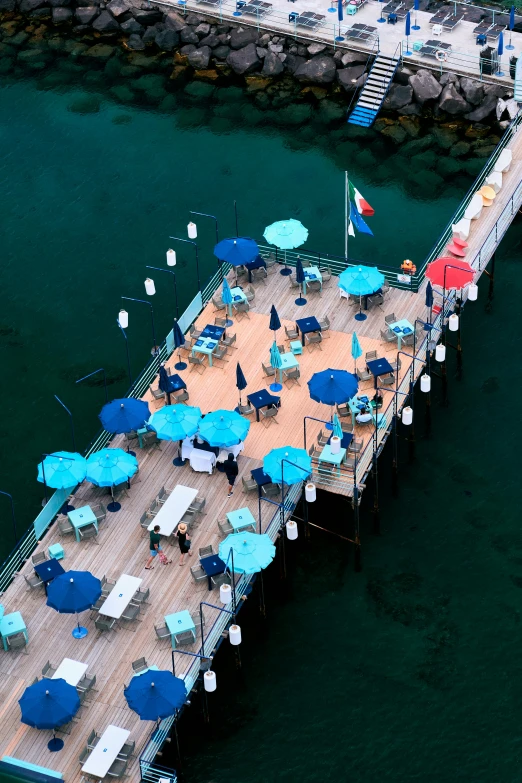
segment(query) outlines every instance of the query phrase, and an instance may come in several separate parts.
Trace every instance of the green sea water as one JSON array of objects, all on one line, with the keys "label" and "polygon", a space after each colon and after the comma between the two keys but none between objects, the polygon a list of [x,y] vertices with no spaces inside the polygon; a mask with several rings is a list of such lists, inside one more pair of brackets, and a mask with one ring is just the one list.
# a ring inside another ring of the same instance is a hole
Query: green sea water
[{"label": "green sea water", "polygon": [[[504,241],[497,266],[496,297],[492,314],[484,314],[485,284],[481,285],[479,302],[467,307],[463,320],[464,378],[458,383],[450,373],[450,406],[439,409],[436,377],[432,438],[422,441],[419,423],[416,463],[402,453],[399,499],[391,498],[388,453],[383,454],[381,496],[382,536],[371,536],[370,496],[362,502],[363,572],[355,574],[349,547],[324,534],[314,533],[308,546],[301,538],[289,554],[288,580],[272,579],[266,622],[259,619],[254,600],[244,619],[243,667],[239,675],[223,655],[209,733],[204,735],[196,712],[182,729],[183,767],[187,780],[202,783],[280,781],[518,781],[521,749],[519,734],[522,548],[518,509],[518,415],[509,405],[520,376],[515,308],[520,295],[520,226],[515,224]],[[43,90],[31,79],[0,84],[0,213],[2,305],[0,319],[2,427],[0,433],[0,488],[14,494],[20,529],[31,523],[43,494],[34,477],[41,452],[72,447],[68,417],[53,397],[56,393],[73,412],[77,447],[82,449],[97,430],[97,414],[104,400],[102,386],[75,385],[75,379],[102,366],[108,372],[111,397],[126,390],[125,345],[115,321],[123,295],[144,298],[145,265],[163,266],[170,234],[185,237],[190,208],[218,215],[222,237],[234,231],[232,202],[238,200],[240,232],[260,238],[265,224],[290,214],[310,228],[309,248],[343,252],[343,170],[349,167],[360,190],[377,210],[371,224],[376,238],[357,237],[349,253],[369,263],[423,259],[469,184],[458,180],[436,199],[408,186],[408,171],[387,148],[376,145],[373,137],[348,140],[326,129],[314,141],[296,143],[295,134],[265,127],[247,128],[240,120],[223,134],[210,124],[187,122],[183,105],[173,114],[117,106],[103,99],[98,113],[82,115],[70,110],[72,92]],[[151,342],[149,314],[144,306],[129,304],[132,369],[136,375],[147,359]],[[169,329],[173,312],[171,280],[157,276],[154,304],[158,335]],[[182,307],[191,299],[197,283],[193,256],[179,247],[179,282]],[[312,510],[312,518],[323,526],[350,529],[350,510],[333,504]],[[212,223],[199,224],[202,278],[214,271]],[[8,508],[0,510],[3,552],[13,545]],[[359,162],[369,144],[380,157],[378,173]]]}]

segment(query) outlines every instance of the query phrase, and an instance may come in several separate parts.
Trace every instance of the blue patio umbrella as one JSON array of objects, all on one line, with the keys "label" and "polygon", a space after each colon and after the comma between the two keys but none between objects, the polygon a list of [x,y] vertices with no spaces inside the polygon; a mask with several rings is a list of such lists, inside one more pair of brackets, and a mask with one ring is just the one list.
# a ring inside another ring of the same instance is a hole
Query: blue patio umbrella
[{"label": "blue patio umbrella", "polygon": [[106,431],[116,434],[127,433],[142,427],[151,414],[147,403],[141,400],[132,398],[115,399],[109,403],[104,405],[99,415],[102,425]]},{"label": "blue patio umbrella", "polygon": [[[230,287],[228,282],[226,278],[224,278],[222,288],[222,298],[223,302],[227,307],[229,316],[233,315],[232,314],[232,305],[233,299]],[[234,322],[228,317],[226,324],[227,326],[231,326]]]},{"label": "blue patio umbrella", "polygon": [[115,512],[121,508],[121,504],[114,501],[113,491],[113,487],[129,480],[138,471],[138,463],[135,456],[120,449],[104,448],[92,454],[87,460],[87,472],[86,479],[97,486],[106,486],[111,488],[112,502],[108,504],[107,510]]},{"label": "blue patio umbrella", "polygon": [[509,25],[510,35],[509,44],[505,48],[508,50],[512,50],[515,48],[512,44],[512,32],[514,28],[515,24],[515,7],[512,5],[511,7],[509,21]]},{"label": "blue patio umbrella", "polygon": [[[173,328],[173,335],[174,349],[178,349],[184,346],[185,342],[185,337],[176,318],[175,318]],[[187,364],[182,361],[180,351],[178,351],[178,357],[179,361],[174,365],[175,369],[179,371],[187,368]]]},{"label": "blue patio umbrella", "polygon": [[242,532],[228,535],[219,545],[219,557],[226,563],[229,558],[231,549],[233,550],[234,572],[248,574],[259,573],[271,563],[275,555],[275,547],[267,534],[259,534],[247,532]]},{"label": "blue patio umbrella", "polygon": [[180,441],[195,434],[198,430],[201,419],[201,408],[194,406],[189,406],[180,404],[166,406],[152,414],[147,425],[151,430],[155,431],[159,439],[164,440]]},{"label": "blue patio umbrella", "polygon": [[271,479],[275,483],[283,483],[287,485],[291,485],[307,479],[310,475],[312,471],[311,459],[306,450],[292,447],[293,446],[284,446],[284,447],[273,449],[263,458],[263,470]]},{"label": "blue patio umbrella", "polygon": [[128,686],[124,688],[124,694],[129,707],[138,714],[141,720],[155,721],[172,716],[183,706],[187,697],[187,692],[183,680],[174,676],[171,672],[159,670],[149,670],[137,677],[132,677]]},{"label": "blue patio umbrella", "polygon": [[356,333],[353,331],[352,337],[351,354],[354,361],[354,373],[356,373],[357,367],[357,359],[362,355],[363,351]]},{"label": "blue patio umbrella", "polygon": [[281,328],[281,324],[276,308],[272,304],[270,312],[270,318],[269,329],[275,332]]},{"label": "blue patio umbrella", "polygon": [[[77,614],[92,608],[102,593],[101,581],[87,571],[68,571],[53,579],[49,584],[47,590],[47,605],[51,607],[60,613]],[[78,620],[78,626],[72,632],[73,637],[80,639],[85,637],[88,633],[86,628],[80,626]]]},{"label": "blue patio umbrella", "polygon": [[[80,706],[80,699],[76,688],[68,683],[63,678],[51,679],[44,678],[27,687],[18,702],[21,710],[21,722],[27,725],[41,730],[48,729],[53,730],[70,722],[79,710]],[[63,746],[63,740],[54,738],[48,743],[49,750],[54,751],[60,750]]]},{"label": "blue patio umbrella", "polygon": [[85,458],[80,454],[63,451],[59,451],[45,457],[43,461],[38,464],[38,481],[44,483],[49,487],[56,489],[68,489],[83,481],[85,478],[87,470],[87,463]]},{"label": "blue patio umbrella", "polygon": [[[247,387],[247,382],[239,362],[238,362],[236,366],[236,386],[240,393],[239,400],[239,405],[243,404],[242,403],[241,398],[241,391]],[[236,412],[240,412],[237,410],[236,408]]]},{"label": "blue patio umbrella", "polygon": [[220,409],[208,414],[200,421],[199,430],[199,434],[210,446],[224,448],[237,444],[244,440],[248,434],[250,427],[250,422],[244,418],[235,411]]},{"label": "blue patio umbrella", "polygon": [[277,383],[277,379],[270,385],[270,389],[275,392],[282,390],[282,364],[281,355],[278,348],[275,339],[270,350],[270,364],[276,371],[279,370],[280,378],[280,383]]},{"label": "blue patio umbrella", "polygon": [[358,387],[357,378],[352,374],[344,370],[340,370],[328,368],[328,369],[315,373],[308,382],[310,397],[314,400],[321,403],[332,406],[336,404],[344,403],[355,395]]},{"label": "blue patio umbrella", "polygon": [[295,304],[299,306],[303,306],[308,302],[302,295],[302,286],[306,279],[302,263],[299,256],[296,263],[296,281],[300,286],[300,293],[299,297],[295,300]]},{"label": "blue patio umbrella", "polygon": [[339,277],[338,286],[348,293],[355,296],[359,296],[360,300],[360,308],[359,313],[355,316],[356,320],[365,320],[367,316],[362,311],[362,297],[367,296],[380,290],[385,281],[384,275],[375,267],[359,266],[355,266],[343,271]]},{"label": "blue patio umbrella", "polygon": [[503,53],[504,49],[504,45],[503,32],[501,31],[499,35],[498,42],[497,50],[499,59],[498,64],[499,69],[495,75],[501,76],[505,76],[501,69],[501,61],[500,59]]},{"label": "blue patio umbrella", "polygon": [[338,28],[338,34],[335,38],[336,41],[343,41],[344,39],[341,33],[341,24],[340,24],[343,20],[343,0],[337,0],[337,5],[338,23],[339,21]]},{"label": "blue patio umbrella", "polygon": [[406,47],[406,51],[403,53],[408,56],[411,56],[412,52],[409,51],[409,42],[408,40],[411,33],[411,22],[410,11],[408,11],[406,15],[405,24],[405,35],[407,40]]},{"label": "blue patio umbrella", "polygon": [[246,263],[253,261],[259,253],[259,249],[257,244],[254,240],[247,237],[235,237],[221,240],[214,248],[214,255],[221,261],[229,262],[233,266],[240,266]]},{"label": "blue patio umbrella", "polygon": [[342,426],[339,418],[336,412],[333,417],[333,434],[342,440],[343,434]]},{"label": "blue patio umbrella", "polygon": [[417,13],[419,9],[419,0],[414,0],[414,5],[413,7],[415,12],[415,24],[411,26],[413,30],[417,30],[421,29],[417,22]]},{"label": "blue patio umbrella", "polygon": [[[284,250],[293,249],[302,245],[308,239],[308,230],[298,221],[294,219],[287,219],[289,220],[278,221],[266,227],[263,236],[268,243],[274,245],[278,248]],[[281,273],[283,275],[291,275],[291,269],[286,266],[286,252],[285,254],[285,266]]]}]

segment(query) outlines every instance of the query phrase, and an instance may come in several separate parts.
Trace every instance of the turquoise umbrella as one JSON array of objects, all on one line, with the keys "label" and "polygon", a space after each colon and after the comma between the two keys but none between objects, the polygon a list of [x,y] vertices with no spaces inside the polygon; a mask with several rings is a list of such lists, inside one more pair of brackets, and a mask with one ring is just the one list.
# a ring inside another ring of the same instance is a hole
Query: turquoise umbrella
[{"label": "turquoise umbrella", "polygon": [[86,480],[98,486],[111,488],[112,502],[108,504],[107,510],[113,512],[120,511],[121,503],[114,501],[113,487],[129,480],[138,471],[138,462],[135,456],[120,449],[104,448],[90,456],[87,460],[87,471]]},{"label": "turquoise umbrella", "polygon": [[379,290],[385,282],[385,278],[383,274],[379,272],[377,267],[357,266],[344,270],[339,277],[338,286],[348,293],[360,297],[360,312],[356,314],[355,319],[361,321],[365,320],[367,317],[362,311],[362,297],[367,296]]},{"label": "turquoise umbrella", "polygon": [[308,230],[302,225],[300,221],[293,219],[278,221],[268,226],[265,230],[263,236],[268,243],[272,244],[281,249],[294,249],[304,244],[308,237]]},{"label": "turquoise umbrella", "polygon": [[333,435],[334,435],[338,437],[342,440],[343,436],[343,433],[341,423],[337,413],[335,413],[333,417]]},{"label": "turquoise umbrella", "polygon": [[47,455],[43,461],[38,464],[38,481],[44,483],[49,487],[56,489],[68,489],[83,481],[85,478],[87,470],[87,463],[85,458],[80,454],[63,451],[59,451],[51,455]]},{"label": "turquoise umbrella", "polygon": [[219,544],[219,556],[226,564],[229,560],[231,549],[234,566],[234,572],[249,574],[258,573],[271,563],[275,555],[276,550],[274,545],[267,534],[258,534],[247,532],[243,532],[228,535],[226,539]]},{"label": "turquoise umbrella", "polygon": [[[233,299],[229,284],[226,278],[223,279],[222,294],[222,299],[224,304],[227,305],[228,309],[229,316],[232,316],[232,305]],[[227,326],[231,326],[234,322],[227,318]]]},{"label": "turquoise umbrella", "polygon": [[307,479],[312,471],[311,459],[306,450],[288,446],[283,447],[271,450],[264,458],[263,463],[263,471],[271,478],[274,483],[283,483],[283,479],[285,485],[291,485]]},{"label": "turquoise umbrella", "polygon": [[201,411],[199,407],[178,404],[165,406],[161,409],[155,412],[148,421],[148,427],[157,433],[158,439],[167,440],[180,441],[195,434],[198,430],[201,419]]},{"label": "turquoise umbrella", "polygon": [[356,364],[357,360],[363,353],[362,348],[358,339],[357,334],[353,331],[352,338],[351,354],[354,361],[354,373],[356,373],[357,368]]},{"label": "turquoise umbrella", "polygon": [[248,434],[250,426],[250,422],[235,411],[221,409],[208,414],[200,421],[199,428],[199,435],[211,446],[225,448],[239,443],[245,439]]},{"label": "turquoise umbrella", "polygon": [[270,389],[275,392],[282,390],[282,364],[281,355],[278,348],[275,339],[270,350],[270,364],[275,370],[279,369],[280,377],[280,383],[277,383],[277,381],[270,385]]}]

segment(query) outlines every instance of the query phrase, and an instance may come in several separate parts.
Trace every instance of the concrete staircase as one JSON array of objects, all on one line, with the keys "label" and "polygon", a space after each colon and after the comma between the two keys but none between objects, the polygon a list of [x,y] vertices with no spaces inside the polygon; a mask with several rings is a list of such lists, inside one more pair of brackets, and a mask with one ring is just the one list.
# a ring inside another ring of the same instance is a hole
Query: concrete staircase
[{"label": "concrete staircase", "polygon": [[374,122],[391,85],[393,77],[399,64],[399,58],[386,56],[379,53],[376,58],[365,83],[360,93],[355,107],[347,119],[348,123],[366,127],[370,127]]}]

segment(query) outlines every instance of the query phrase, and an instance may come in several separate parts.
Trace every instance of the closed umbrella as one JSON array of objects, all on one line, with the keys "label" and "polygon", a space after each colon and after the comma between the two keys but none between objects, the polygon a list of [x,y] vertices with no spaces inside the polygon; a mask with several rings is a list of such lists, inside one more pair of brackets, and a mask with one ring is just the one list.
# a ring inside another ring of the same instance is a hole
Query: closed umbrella
[{"label": "closed umbrella", "polygon": [[275,339],[270,350],[270,364],[276,371],[279,370],[280,376],[280,383],[277,383],[277,379],[270,385],[270,389],[275,392],[282,390],[282,364],[281,355],[278,348]]},{"label": "closed umbrella", "polygon": [[241,396],[241,391],[245,389],[247,385],[247,382],[239,362],[238,362],[236,366],[236,386],[240,392],[239,399],[239,405],[243,404],[242,403]]},{"label": "closed umbrella", "polygon": [[38,464],[38,473],[37,480],[54,489],[69,489],[82,482],[85,478],[87,470],[87,463],[85,458],[80,454],[63,451],[59,451],[45,457],[43,461]]},{"label": "closed umbrella", "polygon": [[361,321],[365,320],[367,316],[362,311],[362,297],[367,296],[380,290],[385,281],[384,275],[375,267],[357,266],[344,270],[341,274],[339,278],[338,286],[348,293],[355,296],[359,296],[360,300],[360,311],[356,314],[355,319]]},{"label": "closed umbrella", "polygon": [[406,47],[406,51],[403,53],[408,56],[411,56],[412,52],[409,51],[409,37],[411,33],[411,22],[410,11],[408,11],[406,15],[405,24],[405,35],[407,40]]},{"label": "closed umbrella", "polygon": [[[26,689],[19,701],[21,712],[21,722],[34,728],[41,729],[54,729],[70,722],[79,710],[80,704],[79,696],[75,687],[66,682],[63,678],[51,679],[45,678],[34,683]],[[52,752],[60,750],[64,745],[63,740],[54,737],[48,744],[48,749]]]},{"label": "closed umbrella", "polygon": [[200,421],[199,430],[199,434],[210,446],[224,448],[236,445],[245,440],[250,428],[250,422],[234,411],[220,409],[208,414]]},{"label": "closed umbrella", "polygon": [[150,411],[147,403],[141,400],[132,398],[124,398],[114,400],[108,404],[104,405],[99,415],[102,425],[106,431],[115,434],[122,434],[141,428],[150,416]]},{"label": "closed umbrella", "polygon": [[161,365],[159,372],[159,379],[158,386],[160,390],[164,392],[167,396],[167,402],[169,406],[171,404],[170,387],[169,377],[164,365]]},{"label": "closed umbrella", "polygon": [[[173,328],[173,333],[174,349],[179,349],[184,346],[185,342],[185,338],[177,320],[175,318]],[[175,369],[179,371],[183,370],[187,368],[187,364],[184,362],[182,360],[180,351],[178,350],[178,357],[179,361],[174,365]]]},{"label": "closed umbrella", "polygon": [[104,448],[90,456],[87,460],[87,472],[86,479],[97,486],[106,486],[111,488],[112,502],[108,504],[107,510],[113,512],[119,511],[122,505],[114,501],[113,487],[129,480],[138,471],[138,463],[135,456],[120,449],[116,449]]},{"label": "closed umbrella", "polygon": [[419,9],[419,0],[414,0],[415,21],[415,24],[411,26],[413,30],[417,30],[421,29],[419,25],[418,24],[418,17],[417,13]]},{"label": "closed umbrella", "polygon": [[[229,316],[233,315],[232,314],[232,305],[233,299],[229,284],[225,277],[223,281],[222,292],[222,298],[223,302],[227,307]],[[231,326],[234,322],[228,317],[226,324],[227,326]]]},{"label": "closed umbrella", "polygon": [[[270,318],[269,329],[275,332],[281,328],[281,324],[276,308],[272,304],[270,312]],[[274,338],[275,340],[275,333]]]},{"label": "closed umbrella", "polygon": [[259,253],[259,249],[257,244],[254,240],[247,237],[236,237],[221,240],[214,248],[214,254],[220,261],[224,261],[234,266],[239,266],[252,261],[256,258]]},{"label": "closed umbrella", "polygon": [[263,470],[271,479],[275,483],[283,483],[287,485],[291,485],[307,479],[310,475],[312,471],[311,459],[306,450],[288,446],[273,449],[263,458]]},{"label": "closed umbrella", "polygon": [[352,335],[352,339],[351,354],[354,361],[354,374],[357,370],[357,359],[362,355],[363,351],[356,333],[354,332]]},{"label": "closed umbrella", "polygon": [[[274,245],[278,248],[284,250],[293,249],[302,245],[308,239],[308,230],[298,221],[294,219],[287,219],[289,220],[278,221],[266,227],[263,236],[268,243]],[[286,252],[285,254],[285,268],[279,273],[285,276],[290,275],[292,271],[286,265]]]},{"label": "closed umbrella", "polygon": [[499,35],[498,42],[497,50],[498,54],[498,70],[496,75],[500,77],[505,76],[501,69],[501,57],[503,53],[504,49],[504,45],[503,32],[501,31]]},{"label": "closed umbrella", "polygon": [[339,42],[345,40],[341,34],[341,23],[343,20],[343,0],[338,0],[337,4],[338,22],[338,35],[334,39]]},{"label": "closed umbrella", "polygon": [[509,25],[510,35],[509,44],[505,48],[508,50],[514,50],[515,47],[512,44],[512,32],[514,28],[515,24],[515,7],[512,5],[511,7],[509,21]]},{"label": "closed umbrella", "polygon": [[[102,593],[101,581],[87,571],[68,571],[52,580],[48,585],[47,594],[47,605],[53,608],[60,613],[76,614],[91,609],[100,597]],[[78,625],[72,632],[73,637],[79,639],[83,638],[88,634],[88,630],[80,625],[78,619]]]},{"label": "closed umbrella", "polygon": [[302,263],[299,256],[296,263],[296,281],[300,286],[300,296],[295,300],[295,304],[299,306],[306,305],[307,301],[302,295],[302,286],[306,279]]},{"label": "closed umbrella", "polygon": [[171,672],[159,670],[149,670],[137,677],[132,677],[128,686],[124,688],[124,694],[129,707],[138,714],[141,720],[158,721],[176,714],[186,701],[187,693],[183,680],[174,676]]},{"label": "closed umbrella", "polygon": [[259,534],[247,532],[229,534],[219,545],[219,557],[226,563],[229,559],[231,549],[233,552],[234,572],[249,574],[259,573],[271,563],[275,555],[275,547],[270,538],[267,534]]},{"label": "closed umbrella", "polygon": [[343,432],[341,422],[336,412],[333,417],[333,434],[342,440],[343,436]]},{"label": "closed umbrella", "polygon": [[430,283],[429,279],[426,287],[425,302],[426,307],[429,309],[429,322],[431,325],[432,317],[432,310],[434,298],[433,295],[433,290],[431,282]]}]

